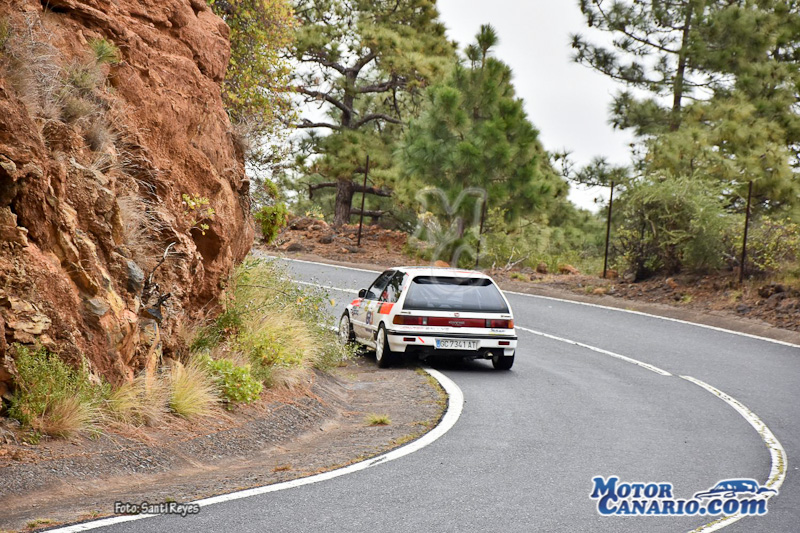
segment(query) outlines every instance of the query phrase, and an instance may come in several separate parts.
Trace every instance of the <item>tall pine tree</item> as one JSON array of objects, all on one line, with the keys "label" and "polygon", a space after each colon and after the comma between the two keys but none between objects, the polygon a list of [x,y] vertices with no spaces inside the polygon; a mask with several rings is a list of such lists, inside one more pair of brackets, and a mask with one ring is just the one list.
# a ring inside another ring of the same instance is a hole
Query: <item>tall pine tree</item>
[{"label": "tall pine tree", "polygon": [[766,210],[784,209],[799,204],[795,151],[800,142],[800,117],[797,112],[800,79],[800,4],[795,0],[681,0],[675,1],[581,0],[580,4],[588,25],[613,34],[612,47],[598,46],[577,35],[573,37],[574,59],[638,90],[637,94],[650,93],[650,97],[635,96],[630,90],[619,93],[612,104],[611,122],[615,127],[632,129],[644,142],[637,168],[639,175],[657,171],[661,176],[694,176],[716,180],[726,194],[729,209],[740,210],[749,180],[756,181],[756,204]]},{"label": "tall pine tree", "polygon": [[[296,77],[296,90],[309,104],[316,103],[324,112],[324,119],[312,118],[313,112],[307,113],[296,127],[312,131],[303,142],[308,157],[300,159],[301,174],[308,183],[309,193],[330,188],[335,189],[334,225],[349,223],[353,195],[358,192],[382,196],[391,196],[392,174],[392,151],[397,140],[402,134],[402,126],[416,111],[421,90],[431,82],[443,77],[452,61],[454,49],[445,37],[443,25],[439,22],[434,0],[298,0],[295,9],[301,22],[292,55],[300,63]],[[371,173],[377,185],[364,187],[357,182],[367,155],[371,156]]]},{"label": "tall pine tree", "polygon": [[[498,36],[491,26],[486,25],[481,27],[475,43],[466,48],[466,58],[460,61],[447,81],[434,86],[427,92],[428,104],[426,110],[418,120],[412,121],[399,152],[400,165],[405,179],[406,197],[413,197],[416,191],[433,188],[444,193],[444,197],[427,205],[433,216],[457,218],[464,222],[457,230],[456,239],[463,237],[469,224],[476,225],[484,190],[488,209],[501,214],[503,223],[509,226],[523,217],[545,219],[558,198],[565,198],[568,186],[551,167],[549,157],[538,139],[538,132],[527,118],[522,101],[515,95],[510,67],[491,55]],[[461,192],[471,190],[477,193],[465,198]]]}]

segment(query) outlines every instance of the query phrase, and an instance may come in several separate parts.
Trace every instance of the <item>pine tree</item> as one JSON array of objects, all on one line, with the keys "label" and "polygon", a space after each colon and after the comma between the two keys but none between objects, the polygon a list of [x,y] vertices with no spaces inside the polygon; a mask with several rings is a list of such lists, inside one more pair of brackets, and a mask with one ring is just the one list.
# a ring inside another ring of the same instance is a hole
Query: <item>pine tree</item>
[{"label": "pine tree", "polygon": [[[433,188],[443,191],[446,197],[427,206],[433,215],[459,218],[463,222],[454,237],[462,238],[467,230],[466,224],[477,224],[476,209],[484,199],[482,192],[467,198],[459,197],[463,191],[486,191],[487,210],[502,214],[502,223],[509,226],[523,217],[546,219],[546,214],[557,198],[566,198],[567,186],[550,165],[549,156],[540,143],[537,131],[526,116],[522,100],[516,97],[509,66],[492,56],[492,50],[497,42],[497,35],[491,26],[486,25],[481,27],[475,43],[467,47],[465,60],[460,61],[447,81],[432,87],[427,93],[428,105],[421,117],[411,123],[399,153],[402,172],[406,180],[406,198],[414,198],[416,191]],[[451,208],[457,209],[457,213],[447,210]]]},{"label": "pine tree", "polygon": [[[453,47],[444,36],[444,26],[439,22],[434,0],[297,0],[296,12],[301,22],[292,56],[300,63],[296,79],[296,90],[309,103],[319,103],[327,118],[320,120],[305,116],[296,127],[314,132],[305,137],[304,147],[308,157],[300,158],[301,173],[309,182],[309,193],[328,188],[336,188],[334,225],[349,223],[353,194],[360,192],[386,197],[391,195],[392,173],[392,152],[397,139],[401,136],[403,123],[417,111],[421,89],[445,74],[453,56]],[[367,154],[371,156],[371,174],[378,185],[365,187],[353,180],[362,172]],[[377,216],[383,213],[376,211],[368,214]]]},{"label": "pine tree", "polygon": [[[706,15],[706,0],[686,0],[668,1],[660,0],[638,1],[615,0],[609,3],[602,0],[580,0],[580,7],[588,26],[612,33],[614,37],[612,49],[590,43],[580,35],[572,35],[572,46],[576,51],[573,57],[575,61],[589,66],[633,88],[651,93],[656,97],[638,101],[630,91],[621,92],[615,98],[612,109],[612,123],[619,128],[634,128],[638,135],[656,133],[668,129],[675,130],[680,126],[682,109],[685,98],[717,81],[710,73],[700,68],[702,61],[697,57],[702,47],[697,45],[702,39],[702,25]],[[670,100],[670,107],[666,108],[659,98]]]},{"label": "pine tree", "polygon": [[573,37],[574,59],[651,96],[641,98],[626,90],[615,97],[611,112],[611,122],[617,128],[631,128],[643,140],[635,166],[640,177],[656,172],[663,177],[693,176],[714,179],[725,193],[726,208],[740,211],[749,180],[755,183],[757,206],[767,211],[782,210],[800,204],[800,189],[796,175],[797,157],[791,156],[800,142],[800,119],[797,109],[800,80],[800,3],[795,0],[712,0],[644,1],[618,0],[608,3],[598,0],[580,0],[588,25],[614,34],[612,48],[594,45],[577,35]]}]

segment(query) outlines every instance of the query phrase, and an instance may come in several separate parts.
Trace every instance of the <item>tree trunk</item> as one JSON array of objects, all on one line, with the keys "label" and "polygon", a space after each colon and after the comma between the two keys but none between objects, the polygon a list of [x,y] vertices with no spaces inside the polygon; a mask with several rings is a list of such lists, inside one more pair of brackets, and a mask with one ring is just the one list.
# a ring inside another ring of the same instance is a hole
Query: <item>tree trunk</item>
[{"label": "tree trunk", "polygon": [[337,191],[335,203],[335,207],[334,226],[341,226],[350,222],[351,209],[352,199],[354,194],[355,184],[349,180],[338,180]]},{"label": "tree trunk", "polygon": [[682,38],[674,84],[673,89],[673,102],[670,121],[670,131],[676,131],[680,126],[681,121],[682,99],[684,91],[685,74],[687,63],[687,58],[694,6],[693,2],[687,3],[687,10],[682,31]]}]

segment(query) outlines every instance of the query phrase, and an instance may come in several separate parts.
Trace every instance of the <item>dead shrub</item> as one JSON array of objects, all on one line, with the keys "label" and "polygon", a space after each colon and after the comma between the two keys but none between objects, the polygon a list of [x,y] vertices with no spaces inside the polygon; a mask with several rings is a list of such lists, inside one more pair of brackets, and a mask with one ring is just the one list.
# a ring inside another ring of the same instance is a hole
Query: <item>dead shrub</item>
[{"label": "dead shrub", "polygon": [[160,215],[160,209],[154,204],[137,195],[127,195],[116,198],[123,227],[123,238],[126,246],[130,252],[133,259],[146,271],[152,269],[161,257],[163,251],[158,249],[158,239],[153,237],[166,227]]},{"label": "dead shrub", "polygon": [[50,36],[42,29],[37,16],[33,14],[25,14],[6,21],[6,36],[4,40],[2,64],[5,75],[17,95],[23,102],[31,115],[38,116],[48,119],[59,119],[61,112],[61,102],[60,93],[63,87],[61,60],[60,52],[49,42]]},{"label": "dead shrub", "polygon": [[96,105],[85,98],[71,94],[66,94],[61,101],[61,105],[60,118],[67,123],[74,123],[93,115],[97,110]]},{"label": "dead shrub", "polygon": [[91,150],[95,152],[101,152],[107,147],[111,146],[116,142],[116,137],[112,131],[110,126],[104,117],[97,117],[84,129],[84,138]]}]

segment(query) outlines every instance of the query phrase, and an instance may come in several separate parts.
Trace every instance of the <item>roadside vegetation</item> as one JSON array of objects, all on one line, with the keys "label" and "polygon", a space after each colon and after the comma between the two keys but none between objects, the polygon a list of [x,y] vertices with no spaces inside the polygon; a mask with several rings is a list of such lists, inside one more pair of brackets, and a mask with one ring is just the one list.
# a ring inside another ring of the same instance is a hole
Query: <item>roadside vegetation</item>
[{"label": "roadside vegetation", "polygon": [[391,425],[391,420],[389,416],[384,414],[369,414],[365,419],[368,426],[386,426]]},{"label": "roadside vegetation", "polygon": [[[597,213],[574,207],[566,198],[571,183],[614,188],[614,207],[610,225],[609,268],[629,282],[682,274],[727,277],[734,286],[740,270],[754,283],[770,280],[800,287],[800,248],[796,238],[800,216],[800,182],[795,148],[800,136],[796,89],[800,75],[797,9],[780,0],[739,2],[683,0],[664,6],[621,0],[604,10],[599,0],[580,2],[587,33],[572,36],[573,60],[620,82],[610,113],[612,126],[634,133],[629,164],[613,166],[600,154],[589,165],[577,165],[568,153],[547,152],[514,87],[514,71],[496,53],[502,37],[488,24],[477,28],[475,41],[454,47],[446,41],[434,0],[415,0],[400,3],[354,3],[341,0],[297,0],[293,3],[300,21],[286,54],[295,70],[288,77],[307,105],[296,108],[294,158],[273,171],[273,180],[281,186],[277,194],[295,215],[320,214],[336,231],[362,213],[357,203],[365,194],[365,221],[408,233],[405,254],[418,259],[507,271],[575,272],[599,276],[603,268],[608,203],[601,199]],[[752,191],[747,257],[740,263],[750,184]],[[392,26],[400,21],[406,31],[398,36]],[[276,238],[272,227],[265,227],[267,242]],[[362,183],[370,156],[368,184]]]},{"label": "roadside vegetation", "polygon": [[240,265],[230,283],[223,311],[212,321],[195,329],[188,349],[179,361],[174,361],[150,376],[143,374],[115,388],[91,373],[86,365],[71,365],[45,349],[13,345],[17,388],[10,402],[9,415],[25,427],[28,442],[37,443],[42,436],[69,437],[81,434],[93,435],[115,426],[153,426],[168,422],[170,415],[192,420],[219,414],[221,408],[231,409],[258,401],[265,389],[279,387],[302,387],[311,382],[313,370],[330,371],[350,356],[349,352],[337,342],[324,317],[332,302],[323,292],[298,288],[274,262],[255,260]]}]

